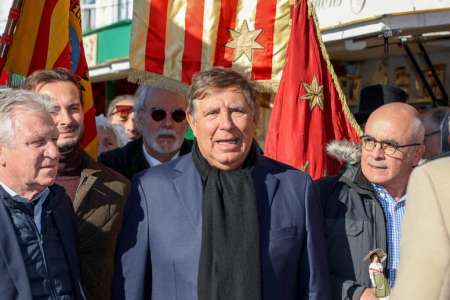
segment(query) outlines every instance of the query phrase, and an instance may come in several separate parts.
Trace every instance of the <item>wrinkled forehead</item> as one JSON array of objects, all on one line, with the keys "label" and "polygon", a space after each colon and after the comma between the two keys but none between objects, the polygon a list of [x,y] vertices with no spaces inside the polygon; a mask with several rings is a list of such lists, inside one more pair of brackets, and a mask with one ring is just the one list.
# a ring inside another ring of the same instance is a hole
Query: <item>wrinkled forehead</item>
[{"label": "wrinkled forehead", "polygon": [[380,141],[394,141],[403,144],[409,142],[412,138],[411,125],[409,120],[405,118],[402,122],[401,119],[379,118],[375,119],[369,119],[365,126],[364,133]]},{"label": "wrinkled forehead", "polygon": [[13,113],[13,126],[16,134],[19,133],[19,135],[26,137],[27,136],[48,136],[58,134],[57,128],[50,114],[46,112],[29,111],[25,110],[20,110]]},{"label": "wrinkled forehead", "polygon": [[186,109],[186,98],[182,95],[178,93],[172,91],[161,89],[153,89],[148,91],[146,96],[145,105],[146,109],[157,108],[161,108],[169,111],[177,109]]}]

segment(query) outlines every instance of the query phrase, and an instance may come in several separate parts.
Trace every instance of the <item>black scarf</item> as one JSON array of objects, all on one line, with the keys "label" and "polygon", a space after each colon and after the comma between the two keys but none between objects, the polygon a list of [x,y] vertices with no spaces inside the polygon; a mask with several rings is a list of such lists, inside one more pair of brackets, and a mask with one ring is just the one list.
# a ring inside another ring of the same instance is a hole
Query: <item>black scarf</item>
[{"label": "black scarf", "polygon": [[197,143],[195,142],[192,151],[193,161],[202,179],[203,185],[202,214],[202,239],[198,278],[198,300],[262,300],[262,298],[258,210],[252,176],[252,172],[258,153],[256,145],[254,141],[249,153],[241,168],[231,171],[222,171],[210,166],[199,150]]}]

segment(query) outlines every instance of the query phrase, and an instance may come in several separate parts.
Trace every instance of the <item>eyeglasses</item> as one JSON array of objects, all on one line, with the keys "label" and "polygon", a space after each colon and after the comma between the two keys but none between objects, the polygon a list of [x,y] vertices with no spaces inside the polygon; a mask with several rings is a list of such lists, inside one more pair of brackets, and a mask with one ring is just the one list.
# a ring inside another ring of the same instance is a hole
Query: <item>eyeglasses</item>
[{"label": "eyeglasses", "polygon": [[440,130],[436,130],[429,133],[427,133],[426,132],[425,137],[429,137],[440,133],[442,131]]},{"label": "eyeglasses", "polygon": [[[154,121],[158,122],[163,120],[167,117],[167,113],[164,109],[155,108],[151,110],[151,116]],[[185,111],[181,109],[176,109],[178,110],[175,110],[170,114],[173,121],[179,123],[185,120],[186,116],[186,112]]]},{"label": "eyeglasses", "polygon": [[365,135],[361,137],[362,144],[365,150],[369,151],[373,151],[378,143],[386,155],[393,155],[401,148],[417,146],[418,146],[422,145],[419,143],[415,143],[403,145],[396,144],[395,142],[385,141],[379,141],[369,136]]}]

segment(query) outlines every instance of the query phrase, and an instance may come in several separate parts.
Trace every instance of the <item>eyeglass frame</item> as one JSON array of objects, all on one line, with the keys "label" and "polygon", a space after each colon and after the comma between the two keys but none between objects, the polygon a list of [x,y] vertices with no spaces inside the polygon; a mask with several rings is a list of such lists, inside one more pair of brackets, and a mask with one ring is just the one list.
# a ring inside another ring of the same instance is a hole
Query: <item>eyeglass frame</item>
[{"label": "eyeglass frame", "polygon": [[[387,155],[394,155],[397,151],[401,152],[399,148],[404,148],[408,147],[419,146],[423,145],[423,143],[413,143],[409,144],[399,145],[394,142],[390,141],[379,141],[371,136],[367,135],[364,135],[360,137],[362,145],[362,147],[366,150],[370,152],[374,150],[375,149],[377,144],[380,144],[380,149]],[[367,143],[363,142],[365,141],[363,140],[368,138],[374,141],[374,146],[370,149],[366,147]],[[387,147],[391,147],[394,149],[391,154],[386,151]]]},{"label": "eyeglass frame", "polygon": [[425,136],[424,134],[425,138],[433,136],[440,133],[442,131],[439,129],[434,131],[433,131],[425,134]]},{"label": "eyeglass frame", "polygon": [[[160,122],[166,119],[168,115],[169,115],[172,120],[177,123],[181,123],[186,120],[186,116],[187,114],[185,110],[180,108],[178,108],[170,112],[169,112],[164,109],[157,107],[152,107],[152,108],[148,110],[144,110],[149,114],[153,121],[158,122]],[[163,118],[159,120],[155,119],[154,114],[154,113],[158,111],[162,111],[164,112],[164,116]],[[181,120],[176,120],[173,116],[174,113],[178,113],[179,112],[183,112],[184,114],[184,118]]]}]

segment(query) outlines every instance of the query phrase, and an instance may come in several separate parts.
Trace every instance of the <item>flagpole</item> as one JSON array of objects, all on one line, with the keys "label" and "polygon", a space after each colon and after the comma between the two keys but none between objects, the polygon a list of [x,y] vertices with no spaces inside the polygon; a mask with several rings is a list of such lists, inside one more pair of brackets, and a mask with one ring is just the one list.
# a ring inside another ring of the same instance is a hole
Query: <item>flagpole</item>
[{"label": "flagpole", "polygon": [[6,62],[6,58],[8,53],[9,47],[12,41],[13,34],[15,30],[20,13],[21,8],[23,0],[14,0],[9,12],[8,19],[5,29],[3,33],[0,37],[0,74],[3,69]]}]

